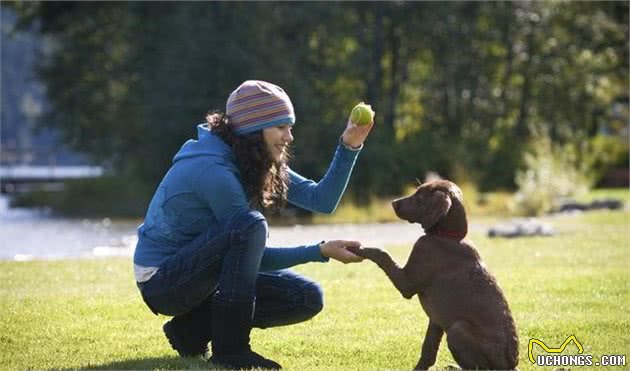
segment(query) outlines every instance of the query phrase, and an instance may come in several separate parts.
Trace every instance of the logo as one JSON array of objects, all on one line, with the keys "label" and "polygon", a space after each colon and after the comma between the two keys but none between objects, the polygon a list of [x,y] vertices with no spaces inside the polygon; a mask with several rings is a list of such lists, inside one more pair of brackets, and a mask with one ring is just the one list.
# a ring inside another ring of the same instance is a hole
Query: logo
[{"label": "logo", "polygon": [[[582,345],[578,340],[575,335],[571,335],[557,348],[547,346],[542,340],[533,338],[529,340],[528,349],[528,355],[531,363],[540,366],[620,366],[625,366],[626,362],[626,355],[603,355],[597,360],[590,354],[584,354],[584,349]],[[577,348],[579,354],[562,354],[572,341]],[[534,344],[539,345],[547,354],[537,355],[535,358],[533,352]]]},{"label": "logo", "polygon": [[[583,348],[581,344],[574,335],[570,335],[559,348],[551,348],[547,346],[544,342],[538,339],[533,339],[535,338],[530,339],[528,347],[528,355],[530,360],[534,365],[538,363],[534,360],[533,353],[533,345],[537,344],[543,348],[547,353],[560,353],[564,351],[568,344],[572,341],[574,342],[578,349],[578,353],[581,354],[583,353]],[[591,364],[587,364],[592,366],[592,361]]]}]

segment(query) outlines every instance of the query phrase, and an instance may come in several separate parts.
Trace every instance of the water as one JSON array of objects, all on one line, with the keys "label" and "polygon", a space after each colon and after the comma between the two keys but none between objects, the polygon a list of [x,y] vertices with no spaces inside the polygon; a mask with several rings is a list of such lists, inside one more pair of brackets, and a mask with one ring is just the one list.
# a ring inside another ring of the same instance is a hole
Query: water
[{"label": "water", "polygon": [[8,208],[9,199],[3,195],[0,199],[0,259],[5,260],[55,259],[68,258],[86,258],[104,256],[128,256],[132,254],[136,242],[135,231],[139,221],[113,221],[107,218],[103,219],[72,219],[52,217],[48,211],[17,208]]},{"label": "water", "polygon": [[[137,241],[136,230],[141,220],[73,219],[54,217],[48,211],[13,208],[8,208],[8,198],[0,195],[0,260],[10,260],[21,261],[39,259],[92,258],[112,256],[132,256]],[[322,240],[344,239],[361,241],[363,245],[382,247],[387,244],[412,244],[421,235],[421,229],[418,225],[405,223],[316,225],[312,226],[301,225],[277,227],[270,226],[268,246],[293,246],[316,243]]]}]

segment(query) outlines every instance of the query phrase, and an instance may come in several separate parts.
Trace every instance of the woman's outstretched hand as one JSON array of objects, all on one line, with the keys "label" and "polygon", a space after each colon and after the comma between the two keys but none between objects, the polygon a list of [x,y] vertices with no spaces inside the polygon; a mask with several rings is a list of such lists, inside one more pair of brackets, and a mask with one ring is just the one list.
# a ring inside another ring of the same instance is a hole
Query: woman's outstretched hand
[{"label": "woman's outstretched hand", "polygon": [[366,125],[357,125],[353,123],[348,119],[346,127],[342,135],[342,140],[345,145],[353,148],[357,148],[361,146],[367,137],[371,130],[374,125],[374,121],[373,121]]},{"label": "woman's outstretched hand", "polygon": [[320,250],[322,255],[336,260],[341,262],[345,264],[349,263],[358,262],[362,261],[364,258],[356,255],[347,249],[349,247],[354,247],[359,248],[361,245],[361,243],[357,241],[339,240],[333,240],[320,244]]}]

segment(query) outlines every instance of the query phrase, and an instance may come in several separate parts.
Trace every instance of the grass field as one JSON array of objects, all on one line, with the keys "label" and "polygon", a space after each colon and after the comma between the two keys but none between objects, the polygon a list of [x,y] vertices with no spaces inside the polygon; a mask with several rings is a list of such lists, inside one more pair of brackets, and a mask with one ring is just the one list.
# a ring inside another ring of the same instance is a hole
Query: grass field
[{"label": "grass field", "polygon": [[[0,369],[204,369],[210,366],[202,360],[178,358],[165,341],[160,326],[167,318],[154,316],[143,304],[134,285],[131,262],[127,259],[0,262]],[[520,370],[551,369],[533,366],[526,357],[529,338],[538,338],[551,347],[559,346],[569,335],[575,335],[584,347],[584,353],[593,355],[596,361],[602,354],[622,354],[630,358],[630,214],[626,212],[595,212],[579,215],[550,217],[546,219],[559,233],[553,238],[489,239],[479,233],[470,235],[490,270],[495,274],[507,297],[516,320],[520,338]],[[332,261],[327,264],[309,264],[295,268],[320,282],[325,289],[326,303],[324,311],[314,319],[299,325],[253,332],[253,348],[293,370],[382,369],[411,369],[417,361],[427,319],[416,299],[404,300],[380,271],[370,262],[345,266]],[[441,368],[453,363],[445,343],[441,345],[437,366]],[[408,246],[386,246],[400,263],[408,256]],[[564,354],[575,353],[576,349],[571,344]],[[541,354],[542,350],[537,347],[534,353]]]}]

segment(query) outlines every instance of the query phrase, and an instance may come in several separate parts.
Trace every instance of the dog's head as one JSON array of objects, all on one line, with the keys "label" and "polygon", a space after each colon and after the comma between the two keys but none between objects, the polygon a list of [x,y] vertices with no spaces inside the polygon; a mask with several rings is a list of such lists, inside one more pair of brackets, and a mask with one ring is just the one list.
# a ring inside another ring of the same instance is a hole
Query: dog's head
[{"label": "dog's head", "polygon": [[465,212],[463,206],[463,196],[461,190],[455,183],[445,180],[436,180],[420,185],[412,195],[403,198],[397,199],[392,202],[393,209],[398,217],[409,222],[421,224],[424,230],[428,231],[438,227],[451,231],[463,232],[464,236],[467,231],[467,221]]}]

